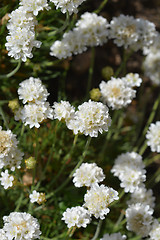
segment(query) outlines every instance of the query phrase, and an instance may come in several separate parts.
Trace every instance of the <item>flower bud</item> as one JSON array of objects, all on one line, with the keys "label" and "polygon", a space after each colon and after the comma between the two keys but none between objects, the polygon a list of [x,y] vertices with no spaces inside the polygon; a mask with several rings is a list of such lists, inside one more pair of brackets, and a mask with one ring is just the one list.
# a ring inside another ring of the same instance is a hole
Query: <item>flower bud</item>
[{"label": "flower bud", "polygon": [[99,101],[100,97],[101,97],[101,93],[99,89],[100,88],[93,88],[90,92],[90,96],[91,100],[95,101]]},{"label": "flower bud", "polygon": [[29,157],[29,158],[25,160],[26,168],[29,169],[33,169],[35,167],[36,163],[36,161],[34,157]]},{"label": "flower bud", "polygon": [[19,106],[20,108],[19,104],[18,99],[14,99],[9,101],[8,106],[12,111],[12,112],[16,112],[14,111],[18,110]]},{"label": "flower bud", "polygon": [[114,74],[113,68],[109,66],[107,66],[103,68],[101,73],[103,78],[106,80],[110,80],[111,78]]},{"label": "flower bud", "polygon": [[39,197],[38,198],[37,202],[39,205],[44,203],[45,201],[46,203],[45,194],[46,193],[40,193]]}]

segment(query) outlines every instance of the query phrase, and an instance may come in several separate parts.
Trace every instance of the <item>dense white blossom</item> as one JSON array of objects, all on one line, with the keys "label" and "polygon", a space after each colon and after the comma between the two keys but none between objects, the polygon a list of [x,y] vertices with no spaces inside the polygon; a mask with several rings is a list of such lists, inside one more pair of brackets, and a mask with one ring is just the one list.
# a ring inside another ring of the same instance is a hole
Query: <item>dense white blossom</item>
[{"label": "dense white blossom", "polygon": [[146,205],[138,203],[132,205],[128,208],[126,210],[127,229],[136,233],[137,234],[142,236],[143,237],[149,236],[148,235],[151,229],[151,225],[153,220],[152,213],[153,215],[153,209],[148,205]]},{"label": "dense white blossom", "polygon": [[98,183],[104,180],[105,176],[103,172],[102,168],[99,167],[95,164],[97,163],[83,163],[75,172],[73,175],[74,178],[73,179],[74,184],[76,187],[80,187],[85,186],[89,187],[96,183]]},{"label": "dense white blossom", "polygon": [[63,214],[62,220],[64,220],[67,225],[68,228],[70,228],[74,226],[78,227],[78,228],[82,227],[86,228],[87,224],[89,224],[91,220],[90,215],[86,209],[82,207],[78,206],[77,207],[67,208],[65,212]]},{"label": "dense white blossom", "polygon": [[103,236],[104,237],[99,240],[125,240],[126,239],[126,235],[121,235],[121,233],[114,233],[112,234],[108,235],[110,234],[106,234]]},{"label": "dense white blossom", "polygon": [[28,102],[36,103],[38,104],[42,102],[46,101],[49,94],[46,88],[42,83],[42,82],[39,78],[35,78],[31,77],[30,78],[23,81],[19,84],[20,87],[18,89],[19,99],[22,100],[23,100],[23,104],[27,103]]},{"label": "dense white blossom", "polygon": [[49,0],[54,3],[56,7],[56,9],[60,8],[62,13],[63,13],[69,12],[70,16],[72,13],[77,13],[78,11],[78,9],[77,9],[79,6],[80,5],[85,1],[87,0]]},{"label": "dense white blossom", "polygon": [[75,112],[75,118],[72,120],[68,122],[67,127],[72,130],[73,130],[74,134],[81,133],[87,136],[88,135],[92,137],[96,137],[98,136],[98,132],[102,133],[104,131],[108,131],[108,127],[110,126],[111,122],[111,118],[110,118],[107,106],[99,102],[95,102],[90,100],[88,102],[84,102],[84,103],[78,106],[78,111]]},{"label": "dense white blossom", "polygon": [[4,186],[4,189],[8,189],[8,188],[13,186],[14,177],[12,175],[8,174],[8,170],[5,170],[5,172],[1,172],[1,178],[0,176],[1,185]]},{"label": "dense white blossom", "polygon": [[133,18],[133,16],[130,16],[121,14],[119,17],[113,17],[113,18],[110,23],[110,31],[109,38],[114,39],[114,43],[119,47],[124,46],[125,49],[129,48],[135,51],[142,49],[145,47],[149,47],[153,42],[156,36],[156,31],[154,23],[152,23],[146,20],[138,18],[138,19]]},{"label": "dense white blossom", "polygon": [[158,121],[154,124],[155,123],[151,123],[151,125],[150,125],[146,135],[147,141],[147,145],[150,146],[152,152],[160,152],[160,121]]},{"label": "dense white blossom", "polygon": [[107,42],[108,30],[108,23],[106,19],[94,13],[85,12],[81,17],[79,21],[76,23],[76,27],[71,31],[71,30],[63,35],[63,37],[61,41],[58,40],[53,43],[50,50],[51,50],[50,55],[59,58],[59,59],[68,57],[72,55],[72,53],[75,54],[80,54],[88,49],[86,47],[102,45],[106,42]]},{"label": "dense white blossom", "polygon": [[53,105],[54,113],[54,119],[58,119],[60,121],[65,120],[67,122],[74,118],[75,112],[75,108],[72,106],[71,105],[68,101],[64,101],[62,99],[60,103],[55,102]]},{"label": "dense white blossom", "polygon": [[37,22],[34,17],[34,16],[31,12],[27,12],[27,11],[24,6],[20,6],[19,8],[14,11],[9,15],[10,19],[8,24],[7,27],[9,30],[9,34],[6,38],[7,42],[5,45],[7,50],[8,50],[8,55],[17,59],[15,60],[20,59],[25,62],[28,58],[32,58],[33,56],[32,52],[32,48],[35,47],[39,48],[42,42],[35,40],[35,34],[34,29]]},{"label": "dense white blossom", "polygon": [[8,238],[7,238],[5,233],[3,229],[0,229],[0,239],[3,240],[8,240]]},{"label": "dense white blossom", "polygon": [[151,206],[149,207],[154,208],[155,206],[155,196],[154,198],[152,189],[147,190],[145,187],[141,187],[143,188],[139,188],[132,193],[131,195],[131,199],[128,201],[127,202],[128,205],[139,203],[145,204]]},{"label": "dense white blossom", "polygon": [[135,73],[136,74],[132,73],[129,73],[124,77],[121,79],[125,82],[126,86],[133,87],[140,87],[140,86],[142,82],[142,80],[139,76],[139,74]]},{"label": "dense white blossom", "polygon": [[153,223],[152,228],[149,234],[151,240],[160,240],[160,223],[155,219]]},{"label": "dense white blossom", "polygon": [[16,169],[14,168],[20,168],[22,158],[24,154],[19,150],[17,146],[18,142],[16,138],[16,135],[14,134],[9,130],[5,131],[1,129],[3,128],[0,125],[0,169],[4,167],[8,167],[9,168],[13,171]]},{"label": "dense white blossom", "polygon": [[43,10],[44,9],[50,10],[48,9],[50,9],[48,5],[47,0],[26,0],[28,1],[24,0],[20,0],[20,3],[19,4],[23,6],[26,10],[28,12],[33,12],[34,15],[37,16],[39,11]]},{"label": "dense white blossom", "polygon": [[136,93],[137,92],[130,87],[126,85],[125,81],[119,78],[115,79],[117,78],[112,77],[110,81],[106,82],[102,81],[99,86],[102,97],[103,102],[107,103],[107,105],[113,109],[119,109],[126,106],[131,103],[132,99],[135,97]]},{"label": "dense white blossom", "polygon": [[9,216],[5,216],[3,217],[4,225],[3,229],[6,235],[7,239],[12,240],[33,240],[38,238],[39,240],[41,232],[39,224],[36,218],[32,217],[29,213],[23,212],[11,212]]},{"label": "dense white blossom", "polygon": [[103,185],[99,186],[100,185],[96,184],[92,186],[90,190],[87,190],[87,192],[84,197],[84,202],[85,200],[84,207],[86,207],[87,208],[89,213],[94,215],[97,218],[104,219],[106,214],[108,214],[110,210],[108,207],[114,200],[118,200],[119,199],[118,194],[118,192],[111,188]]},{"label": "dense white blossom", "polygon": [[[48,102],[42,102],[38,104],[32,103],[31,103],[24,105],[24,109],[23,107],[22,109],[19,115],[20,115],[20,118],[25,125],[29,125],[30,128],[34,127],[39,128],[41,123],[48,118],[51,119],[53,119],[53,110],[50,106]],[[16,118],[14,118],[17,120],[20,120]]]},{"label": "dense white blossom", "polygon": [[115,160],[115,163],[112,169],[111,170],[112,173],[119,178],[121,182],[120,186],[123,188],[124,188],[125,192],[130,192],[132,193],[137,190],[141,187],[143,187],[143,183],[146,179],[146,174],[145,176],[146,170],[144,169],[144,165],[142,161],[142,157],[138,154],[134,152],[127,152],[127,153],[119,155]]}]

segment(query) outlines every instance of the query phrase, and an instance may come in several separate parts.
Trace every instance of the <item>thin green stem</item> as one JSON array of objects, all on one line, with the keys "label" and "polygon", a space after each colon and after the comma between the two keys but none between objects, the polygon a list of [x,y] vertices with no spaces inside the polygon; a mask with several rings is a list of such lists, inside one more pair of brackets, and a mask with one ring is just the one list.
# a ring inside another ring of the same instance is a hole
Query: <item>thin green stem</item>
[{"label": "thin green stem", "polygon": [[21,59],[19,59],[17,67],[11,72],[5,75],[0,75],[0,79],[7,78],[9,78],[13,76],[19,69],[21,65]]},{"label": "thin green stem", "polygon": [[15,207],[15,211],[16,213],[19,209],[21,205],[23,198],[23,192],[22,192],[19,198],[16,208]]},{"label": "thin green stem", "polygon": [[122,62],[120,66],[117,70],[115,74],[114,73],[115,78],[116,76],[117,78],[122,71],[124,75],[126,71],[126,65],[127,61],[132,54],[132,51],[127,54],[125,49],[124,49]]},{"label": "thin green stem", "polygon": [[6,119],[2,108],[0,105],[0,114],[4,122],[6,128],[9,129],[9,127]]},{"label": "thin green stem", "polygon": [[100,14],[98,13],[104,8],[108,1],[109,0],[103,0],[103,1],[100,5],[98,9],[94,11],[96,14]]},{"label": "thin green stem", "polygon": [[101,229],[102,223],[103,221],[100,219],[98,224],[96,230],[95,234],[91,240],[96,240],[98,237]]}]

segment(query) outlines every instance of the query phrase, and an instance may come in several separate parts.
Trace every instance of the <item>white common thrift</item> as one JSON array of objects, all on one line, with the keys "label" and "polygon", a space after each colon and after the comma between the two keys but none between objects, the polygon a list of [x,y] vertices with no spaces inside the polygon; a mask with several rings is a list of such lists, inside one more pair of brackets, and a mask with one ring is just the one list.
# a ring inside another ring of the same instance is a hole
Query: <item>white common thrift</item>
[{"label": "white common thrift", "polygon": [[84,197],[84,202],[85,200],[84,207],[86,207],[88,210],[89,214],[93,214],[96,218],[104,219],[106,214],[107,215],[110,211],[109,207],[108,209],[109,204],[113,202],[114,200],[118,200],[119,199],[118,194],[118,192],[111,188],[107,187],[103,185],[99,186],[100,185],[96,184],[92,186],[90,190],[87,190],[87,192]]},{"label": "white common thrift", "polygon": [[132,87],[126,85],[125,81],[119,78],[115,79],[117,78],[112,77],[110,81],[106,82],[102,81],[99,86],[102,97],[103,102],[106,103],[107,103],[107,105],[113,109],[119,109],[126,106],[131,103],[132,99],[135,97],[136,93],[136,91],[131,88]]},{"label": "white common thrift", "polygon": [[7,43],[5,44],[6,48],[8,51],[8,55],[15,58],[17,61],[17,59],[21,59],[22,61],[26,62],[27,58],[33,58],[32,49],[34,47],[40,48],[41,42],[35,40],[35,34],[34,29],[37,22],[34,17],[34,16],[31,12],[27,12],[26,8],[22,6],[19,7],[19,8],[14,11],[9,15],[10,19],[8,24],[7,27],[9,31],[9,35],[6,37]]},{"label": "white common thrift", "polygon": [[144,169],[144,165],[142,161],[142,157],[138,154],[134,152],[127,152],[127,153],[119,155],[116,159],[113,167],[111,170],[112,173],[119,178],[121,182],[120,186],[123,188],[124,188],[125,192],[129,192],[133,193],[133,192],[138,190],[141,187],[143,187],[143,183],[146,179],[146,174],[145,176],[146,170]]},{"label": "white common thrift", "polygon": [[29,213],[23,212],[11,212],[9,216],[5,216],[3,217],[4,225],[3,229],[6,235],[7,239],[11,240],[15,239],[13,240],[33,240],[38,238],[39,240],[41,232],[39,224],[36,218],[32,217]]},{"label": "white common thrift", "polygon": [[124,77],[121,79],[125,82],[126,86],[133,87],[140,87],[140,86],[142,82],[142,80],[139,76],[139,74],[135,73],[136,74],[132,73],[129,73]]},{"label": "white common thrift", "polygon": [[139,188],[132,193],[131,195],[131,199],[128,201],[127,202],[128,205],[139,203],[145,204],[148,205],[152,208],[156,207],[155,206],[155,196],[154,198],[152,189],[147,190],[145,187],[140,187],[142,188]]},{"label": "white common thrift", "polygon": [[89,224],[91,220],[90,215],[86,209],[82,207],[78,206],[77,207],[67,208],[65,212],[63,214],[62,220],[64,220],[67,225],[68,228],[70,228],[74,226],[78,227],[78,228],[82,227],[86,228],[87,224]]},{"label": "white common thrift", "polygon": [[24,124],[25,125],[29,125],[30,128],[34,127],[38,128],[40,127],[40,123],[42,123],[45,119],[50,118],[48,119],[53,119],[53,110],[50,106],[48,102],[42,102],[38,104],[32,103],[28,104],[27,103],[21,111],[21,119]]},{"label": "white common thrift", "polygon": [[78,106],[78,111],[75,112],[75,117],[73,120],[69,121],[67,127],[72,130],[73,130],[74,134],[81,133],[87,136],[88,135],[92,137],[96,137],[98,136],[98,132],[102,133],[104,131],[108,131],[108,127],[110,126],[111,122],[111,118],[110,118],[107,106],[99,102],[95,102],[90,100],[88,102],[84,102],[83,104]]},{"label": "white common thrift", "polygon": [[4,186],[4,189],[8,189],[8,188],[13,186],[14,177],[9,174],[8,175],[8,170],[5,170],[5,172],[1,172],[1,178],[0,176],[1,185]]},{"label": "white common thrift", "polygon": [[105,176],[103,172],[102,168],[99,167],[95,164],[97,163],[83,163],[75,172],[73,175],[73,182],[76,187],[80,187],[85,186],[89,187],[96,183],[98,183],[104,180]]},{"label": "white common thrift", "polygon": [[153,223],[152,228],[149,234],[151,240],[159,240],[160,238],[160,223],[155,219]]},{"label": "white common thrift", "polygon": [[8,240],[8,238],[7,238],[5,233],[3,229],[0,229],[0,239],[3,240]]},{"label": "white common thrift", "polygon": [[158,121],[154,124],[155,123],[151,123],[151,125],[150,125],[146,135],[147,143],[148,146],[150,146],[152,152],[160,152],[160,121]]},{"label": "white common thrift", "polygon": [[55,102],[53,105],[54,113],[53,111],[54,117],[54,119],[59,119],[57,120],[61,121],[65,120],[66,122],[66,123],[72,119],[74,118],[75,112],[75,108],[72,106],[71,105],[68,101],[64,101],[62,99],[60,103]]},{"label": "white common thrift", "polygon": [[17,147],[18,142],[16,138],[16,135],[14,134],[9,130],[5,131],[1,129],[3,128],[0,125],[0,169],[4,168],[2,167],[7,167],[11,169],[13,172],[15,169],[16,168],[20,168],[21,160],[22,160],[22,156],[24,155]]},{"label": "white common thrift", "polygon": [[109,38],[114,39],[114,43],[119,47],[124,46],[125,49],[131,49],[135,51],[139,51],[137,50],[142,49],[145,47],[149,47],[153,42],[155,38],[157,33],[156,32],[155,25],[152,23],[146,20],[140,19],[135,19],[131,16],[126,16],[122,14],[118,17],[114,17],[110,23],[110,31]]},{"label": "white common thrift", "polygon": [[35,190],[29,195],[30,201],[31,202],[33,203],[38,201],[40,194],[40,193]]},{"label": "white common thrift", "polygon": [[24,0],[20,0],[20,3],[19,4],[23,6],[27,11],[28,12],[33,12],[34,15],[37,16],[39,11],[43,10],[44,9],[50,10],[49,9],[51,8],[48,5],[47,0],[26,0],[28,1]]},{"label": "white common thrift", "polygon": [[76,27],[71,31],[68,32],[64,34],[62,40],[60,41],[58,40],[53,43],[50,50],[51,50],[50,55],[56,57],[60,59],[62,58],[66,58],[73,55],[71,54],[80,54],[88,49],[86,47],[102,45],[107,42],[108,30],[108,23],[106,19],[94,13],[91,13],[87,12],[82,15],[81,16],[80,20],[76,23]]},{"label": "white common thrift", "polygon": [[42,83],[42,82],[39,78],[35,78],[31,77],[30,78],[25,80],[19,84],[20,87],[18,89],[19,99],[22,100],[23,100],[23,104],[30,102],[40,104],[38,103],[44,102],[46,101],[49,94],[46,88]]},{"label": "white common thrift", "polygon": [[108,235],[110,234],[106,234],[103,236],[104,237],[99,240],[125,240],[127,238],[126,235],[121,235],[121,233],[114,233],[112,234]]},{"label": "white common thrift", "polygon": [[69,12],[70,16],[73,12],[76,13],[78,12],[78,9],[77,9],[79,6],[80,5],[85,1],[87,0],[49,0],[54,3],[56,7],[56,9],[60,8],[62,13],[63,13]]},{"label": "white common thrift", "polygon": [[127,207],[126,212],[127,226],[126,226],[129,231],[132,231],[139,235],[140,235],[143,237],[147,237],[151,229],[151,225],[153,220],[152,213],[153,215],[153,209],[148,205],[146,205],[138,203],[131,205],[128,209]]}]

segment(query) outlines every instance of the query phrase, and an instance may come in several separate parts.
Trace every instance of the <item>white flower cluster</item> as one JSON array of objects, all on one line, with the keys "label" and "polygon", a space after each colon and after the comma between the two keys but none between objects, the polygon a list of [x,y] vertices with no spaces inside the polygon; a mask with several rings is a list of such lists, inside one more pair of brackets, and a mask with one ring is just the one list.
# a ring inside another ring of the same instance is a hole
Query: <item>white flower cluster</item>
[{"label": "white flower cluster", "polygon": [[101,168],[100,168],[95,164],[91,164],[85,163],[80,166],[76,171],[73,176],[73,181],[76,187],[79,187],[86,186],[89,188],[84,196],[84,202],[83,207],[78,207],[70,208],[72,209],[67,208],[66,212],[63,213],[63,217],[62,219],[67,223],[69,228],[73,226],[81,227],[86,227],[87,224],[90,223],[92,215],[97,218],[104,219],[106,214],[107,215],[110,211],[109,206],[114,200],[118,200],[119,199],[118,194],[118,192],[111,188],[104,185],[103,184],[99,186],[98,183],[102,181],[103,181],[104,177],[105,177]]},{"label": "white flower cluster", "polygon": [[[30,126],[30,128],[34,127],[39,128],[41,122],[48,118],[53,120],[53,110],[50,106],[48,102],[46,102],[47,97],[49,94],[45,86],[44,86],[39,78],[35,78],[31,77],[30,78],[25,80],[21,83],[20,82],[20,86],[18,90],[19,98],[20,99],[22,100],[25,105],[24,106],[23,108],[18,109],[18,110],[15,115],[15,120],[22,120],[23,123]],[[24,103],[29,103],[27,104]]]},{"label": "white flower cluster", "polygon": [[9,36],[6,37],[7,43],[5,44],[6,48],[9,52],[8,53],[9,56],[13,57],[17,60],[18,59],[20,59],[25,62],[28,58],[33,58],[32,49],[34,47],[40,48],[41,42],[35,40],[35,34],[34,29],[37,22],[32,12],[28,12],[24,6],[20,6],[19,8],[14,11],[9,15],[10,19],[8,24],[7,27],[9,30]]},{"label": "white flower cluster", "polygon": [[150,125],[146,135],[147,141],[147,145],[150,146],[152,152],[160,152],[160,121],[158,121],[154,124],[155,123],[151,123],[151,125]]},{"label": "white flower cluster", "polygon": [[48,10],[51,8],[48,5],[47,0],[26,0],[28,1],[24,0],[20,0],[20,3],[19,4],[24,7],[24,9],[28,12],[33,12],[34,15],[37,16],[39,11],[44,10],[44,9]]},{"label": "white flower cluster", "polygon": [[40,193],[35,190],[29,195],[30,201],[31,203],[38,202],[36,203],[41,204],[45,202],[46,201],[45,198],[45,193]]},{"label": "white flower cluster", "polygon": [[145,205],[140,203],[135,203],[137,204],[130,205],[129,208],[126,209],[127,229],[134,232],[143,237],[149,236],[148,235],[151,230],[151,225],[153,221],[153,216],[152,218],[153,210],[149,205]]},{"label": "white flower cluster", "polygon": [[108,36],[110,39],[114,39],[114,43],[119,47],[124,46],[125,49],[129,48],[135,51],[139,51],[137,50],[142,49],[145,47],[149,47],[153,42],[157,34],[156,31],[154,23],[152,23],[146,20],[140,18],[136,19],[131,16],[126,16],[122,14],[118,17],[115,17],[111,20],[110,25],[110,29],[109,36]]},{"label": "white flower cluster", "polygon": [[1,172],[1,178],[0,176],[1,185],[4,186],[4,189],[8,189],[8,188],[13,186],[14,177],[12,175],[8,174],[8,170],[5,170],[5,172]]},{"label": "white flower cluster", "polygon": [[153,84],[156,85],[160,85],[160,34],[158,34],[155,40],[153,45],[151,45],[151,47],[147,49],[145,49],[144,54],[146,54],[146,57],[143,64],[144,74],[148,77],[149,77]]},{"label": "white flower cluster", "polygon": [[124,188],[125,192],[130,192],[132,193],[145,185],[143,183],[146,179],[146,174],[145,176],[146,170],[144,169],[144,165],[142,161],[142,157],[138,154],[134,152],[127,152],[127,153],[119,155],[116,159],[113,167],[111,170],[112,173],[119,178],[121,182],[120,186],[123,188]]},{"label": "white flower cluster", "polygon": [[29,213],[16,212],[12,212],[9,216],[5,216],[3,217],[4,225],[3,229],[1,229],[0,236],[2,233],[2,238],[3,236],[5,237],[1,239],[3,240],[7,239],[10,240],[23,240],[27,239],[30,240],[39,239],[41,233],[39,224],[36,218],[32,217]]},{"label": "white flower cluster", "polygon": [[21,161],[24,154],[19,150],[17,146],[18,142],[16,138],[16,135],[14,134],[9,130],[5,131],[1,129],[3,128],[0,125],[0,169],[4,168],[2,167],[7,167],[11,169],[12,172],[13,170],[14,172],[15,168],[20,168]]},{"label": "white flower cluster", "polygon": [[99,86],[102,98],[102,100],[104,103],[108,103],[106,104],[113,109],[119,109],[126,106],[131,103],[132,99],[134,98],[136,94],[136,90],[132,89],[132,88],[136,86],[140,86],[142,80],[139,76],[138,74],[128,73],[125,77],[121,78],[117,78],[111,77],[111,80],[107,81],[109,82],[102,81]]},{"label": "white flower cluster", "polygon": [[78,9],[77,9],[79,6],[80,5],[85,1],[87,0],[49,0],[54,3],[56,7],[56,9],[60,8],[62,13],[63,13],[69,12],[70,16],[72,13],[77,13],[78,11]]},{"label": "white flower cluster", "polygon": [[110,126],[111,122],[111,120],[108,112],[108,108],[103,104],[99,102],[95,102],[90,100],[88,102],[84,102],[84,103],[78,106],[78,111],[75,112],[74,108],[68,103],[70,102],[61,101],[61,103],[54,103],[53,107],[54,109],[54,113],[55,119],[64,120],[66,121],[66,124],[69,129],[73,130],[74,134],[78,134],[79,133],[83,134],[87,136],[88,135],[92,137],[96,137],[98,136],[98,132],[102,133],[104,131],[108,131],[108,127]]},{"label": "white flower cluster", "polygon": [[73,182],[75,186],[76,187],[80,187],[84,186],[91,187],[93,184],[98,183],[104,180],[105,176],[103,172],[102,168],[99,167],[95,164],[97,163],[83,163],[75,172],[73,175]]},{"label": "white flower cluster", "polygon": [[160,238],[160,223],[155,219],[153,223],[152,228],[149,234],[151,240],[159,240]]},{"label": "white flower cluster", "polygon": [[81,14],[81,19],[76,23],[76,27],[71,31],[68,32],[64,34],[62,40],[60,41],[58,40],[53,43],[50,50],[51,50],[50,55],[56,57],[60,59],[65,58],[72,56],[72,52],[74,54],[80,54],[88,49],[86,48],[88,47],[101,45],[107,42],[108,30],[108,23],[106,19],[94,13],[91,13],[87,12],[82,15]]},{"label": "white flower cluster", "polygon": [[121,235],[121,233],[114,233],[112,234],[108,235],[110,234],[106,234],[103,236],[104,237],[99,240],[125,240],[127,238],[126,235]]}]

